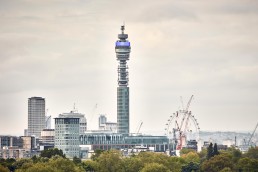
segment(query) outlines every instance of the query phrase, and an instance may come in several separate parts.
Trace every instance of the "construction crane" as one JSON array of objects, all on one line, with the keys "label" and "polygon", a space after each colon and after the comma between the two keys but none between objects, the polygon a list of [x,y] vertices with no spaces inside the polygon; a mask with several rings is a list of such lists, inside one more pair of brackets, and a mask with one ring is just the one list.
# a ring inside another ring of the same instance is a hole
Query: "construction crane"
[{"label": "construction crane", "polygon": [[[182,148],[183,137],[186,137],[185,132],[186,132],[186,128],[188,127],[189,116],[190,118],[191,113],[188,113],[188,110],[190,106],[191,102],[193,98],[193,95],[192,95],[189,100],[185,109],[183,109],[183,114],[184,112],[183,118],[181,122],[180,127],[178,127],[179,135],[179,139],[180,141],[178,145],[177,146],[177,150],[181,150]],[[185,124],[184,127],[184,129],[182,129],[183,125],[184,124]]]},{"label": "construction crane", "polygon": [[253,137],[258,126],[258,123],[257,123],[254,130],[253,131],[253,132],[250,138],[249,139],[248,143],[247,144],[249,147],[252,137]]},{"label": "construction crane", "polygon": [[141,122],[139,126],[136,134],[138,135],[142,126],[143,122]]}]

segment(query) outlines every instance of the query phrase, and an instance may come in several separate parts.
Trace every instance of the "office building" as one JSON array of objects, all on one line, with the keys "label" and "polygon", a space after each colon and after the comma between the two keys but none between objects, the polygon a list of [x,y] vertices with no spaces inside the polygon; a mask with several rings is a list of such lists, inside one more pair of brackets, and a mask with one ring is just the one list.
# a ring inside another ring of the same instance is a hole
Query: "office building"
[{"label": "office building", "polygon": [[129,97],[128,76],[128,71],[127,60],[129,60],[130,53],[131,49],[130,42],[126,39],[128,38],[128,34],[124,34],[125,26],[121,26],[121,34],[118,34],[118,39],[115,46],[116,58],[119,62],[118,71],[118,77],[117,98],[117,126],[118,124],[117,132],[123,134],[127,135],[130,133],[129,124],[130,126],[129,119]]},{"label": "office building", "polygon": [[59,118],[77,118],[81,119],[79,121],[79,125],[80,129],[79,130],[80,134],[83,134],[87,129],[87,119],[86,119],[84,114],[80,113],[79,113],[74,110],[74,111],[69,112],[71,113],[65,113],[59,114]]},{"label": "office building", "polygon": [[77,157],[81,156],[80,155],[79,140],[79,124],[80,118],[76,118],[64,117],[62,118],[55,118],[55,148],[61,149],[66,156],[66,157],[71,159],[76,156]]},{"label": "office building", "polygon": [[28,99],[28,136],[36,136],[38,139],[40,136],[41,131],[45,128],[45,99],[41,97],[32,97]]},{"label": "office building", "polygon": [[44,129],[41,131],[40,146],[40,150],[44,150],[47,149],[52,148],[54,147],[55,131],[54,129]]}]

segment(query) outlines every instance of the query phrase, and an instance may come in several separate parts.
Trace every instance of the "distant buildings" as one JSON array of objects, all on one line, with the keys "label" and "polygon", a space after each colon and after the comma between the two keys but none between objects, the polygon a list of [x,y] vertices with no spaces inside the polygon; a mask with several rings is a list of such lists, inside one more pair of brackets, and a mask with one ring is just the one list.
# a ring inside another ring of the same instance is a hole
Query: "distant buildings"
[{"label": "distant buildings", "polygon": [[79,145],[79,132],[80,118],[72,117],[58,117],[60,118],[55,118],[55,148],[61,149],[66,156],[68,158],[79,157],[80,150]]},{"label": "distant buildings", "polygon": [[42,130],[45,128],[45,99],[41,97],[32,97],[28,99],[28,136],[32,136],[34,135],[39,138]]},{"label": "distant buildings", "polygon": [[53,148],[54,147],[55,135],[55,130],[53,129],[43,129],[41,132],[41,136],[39,141],[40,143],[40,150],[44,150],[49,148]]},{"label": "distant buildings", "polygon": [[5,158],[3,159],[12,158],[29,158],[33,156],[34,155],[38,154],[38,152],[36,148],[36,138],[32,136],[23,136],[19,137],[13,136],[0,136],[0,158]]},{"label": "distant buildings", "polygon": [[117,123],[113,122],[109,122],[107,121],[107,117],[104,115],[100,115],[99,118],[99,130],[105,130],[115,132],[117,132]]}]

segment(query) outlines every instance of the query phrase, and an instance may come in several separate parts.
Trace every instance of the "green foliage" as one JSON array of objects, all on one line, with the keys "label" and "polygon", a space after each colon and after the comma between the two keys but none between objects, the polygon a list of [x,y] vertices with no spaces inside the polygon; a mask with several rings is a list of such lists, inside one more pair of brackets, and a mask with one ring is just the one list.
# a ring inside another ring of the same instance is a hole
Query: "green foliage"
[{"label": "green foliage", "polygon": [[170,157],[164,154],[159,153],[147,152],[140,152],[139,155],[136,156],[137,159],[138,157],[142,164],[147,164],[156,163],[164,165],[166,168],[172,171],[181,171],[181,168],[182,164],[180,163],[185,163],[185,162],[182,158],[176,157]]},{"label": "green foliage", "polygon": [[33,165],[33,163],[32,159],[28,159],[22,158],[24,159],[20,159],[18,160],[13,164],[16,168],[17,169],[25,168],[29,167]]},{"label": "green foliage", "polygon": [[207,159],[210,159],[213,155],[213,145],[211,142],[209,146],[207,149]]},{"label": "green foliage", "polygon": [[213,157],[208,160],[204,161],[201,165],[201,170],[207,172],[205,171],[210,172],[217,172],[221,170],[222,170],[227,167],[231,169],[233,169],[233,163],[231,159],[231,156],[230,156],[226,154],[219,154],[221,155],[217,155]]},{"label": "green foliage", "polygon": [[235,163],[237,163],[240,158],[242,158],[242,156],[243,156],[241,151],[233,147],[231,147],[226,150],[228,151],[224,151],[221,153],[225,154],[228,154],[232,156],[232,161]]},{"label": "green foliage", "polygon": [[218,172],[232,172],[232,170],[228,167],[226,167],[224,168]]},{"label": "green foliage", "polygon": [[182,172],[187,172],[198,171],[199,169],[200,168],[198,163],[195,163],[191,162],[187,164],[182,167]]},{"label": "green foliage", "polygon": [[65,155],[64,155],[62,150],[60,148],[60,150],[56,148],[50,148],[52,149],[43,150],[40,155],[41,157],[45,157],[50,158],[53,156],[58,155],[64,158],[65,158]]},{"label": "green foliage", "polygon": [[54,156],[47,162],[43,162],[31,163],[28,167],[27,164],[29,163],[23,163],[23,164],[20,169],[17,169],[16,172],[54,172],[83,172],[84,170],[82,167],[78,166],[75,165],[71,160],[58,156]]},{"label": "green foliage", "polygon": [[180,156],[182,156],[189,153],[190,152],[195,152],[193,153],[197,152],[193,149],[183,148],[180,150]]},{"label": "green foliage", "polygon": [[141,158],[138,158],[135,156],[131,157],[127,157],[122,159],[122,161],[124,172],[133,172],[140,171],[140,169],[142,169],[144,165],[140,159]]},{"label": "green foliage", "polygon": [[212,143],[210,143],[209,147],[207,149],[207,157],[208,161],[210,158],[216,156],[214,155],[219,155],[220,154],[217,148],[217,144],[215,142],[214,147]]},{"label": "green foliage", "polygon": [[198,153],[200,160],[200,162],[204,162],[202,161],[206,160],[207,154],[207,149],[203,149],[199,152]]},{"label": "green foliage", "polygon": [[93,172],[98,170],[98,163],[96,161],[90,160],[86,160],[88,161],[83,161],[82,164],[83,169],[87,172]]},{"label": "green foliage", "polygon": [[98,149],[94,151],[94,155],[91,156],[92,161],[93,160],[97,160],[97,159],[104,151],[105,150]]},{"label": "green foliage", "polygon": [[147,165],[146,163],[141,171],[142,172],[170,172],[170,171],[167,167],[162,164],[156,163],[147,163]]},{"label": "green foliage", "polygon": [[[216,155],[216,144],[211,144],[208,149],[197,153],[194,150],[184,149],[181,157],[168,156],[162,153],[145,152],[141,152],[137,155],[129,157],[123,157],[120,151],[114,150],[107,151],[97,150],[95,156],[92,160],[83,161],[83,163],[80,158],[75,157],[71,160],[64,158],[63,152],[57,149],[43,152],[41,157],[34,156],[30,159],[19,159],[16,161],[13,159],[0,159],[0,172],[12,171],[19,172],[83,172],[127,172],[154,172],[158,171],[185,172],[195,171],[212,172],[254,171],[258,171],[258,157],[257,159],[258,148],[250,148],[246,154],[242,154],[239,150],[232,147],[227,150],[219,152],[219,155]],[[210,148],[212,155],[209,159],[205,158],[208,153]]]},{"label": "green foliage", "polygon": [[109,172],[120,171],[122,168],[122,155],[120,151],[114,150],[109,150],[111,151],[106,151],[100,154],[96,161],[98,162],[99,166],[98,172]]},{"label": "green foliage", "polygon": [[186,154],[183,154],[181,157],[188,163],[192,162],[199,163],[200,162],[200,158],[196,152],[190,152]]},{"label": "green foliage", "polygon": [[245,157],[256,159],[258,159],[258,147],[253,147],[249,148],[248,152],[245,154]]},{"label": "green foliage", "polygon": [[74,158],[73,156],[73,162],[76,164],[80,164],[81,163],[81,159],[75,156]]},{"label": "green foliage", "polygon": [[245,157],[246,158],[242,158],[238,161],[237,168],[242,171],[256,171],[254,170],[258,171],[258,161],[257,159],[253,159]]},{"label": "green foliage", "polygon": [[215,156],[215,155],[219,155],[219,152],[217,147],[217,143],[215,143],[214,146],[212,155]]},{"label": "green foliage", "polygon": [[9,172],[9,169],[1,165],[0,166],[0,172]]}]

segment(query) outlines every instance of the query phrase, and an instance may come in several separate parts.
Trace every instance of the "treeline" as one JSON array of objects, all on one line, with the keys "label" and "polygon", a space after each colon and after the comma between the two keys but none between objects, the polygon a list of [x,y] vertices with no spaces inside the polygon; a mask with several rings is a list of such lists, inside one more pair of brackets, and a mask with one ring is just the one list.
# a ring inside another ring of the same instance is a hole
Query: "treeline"
[{"label": "treeline", "polygon": [[122,156],[121,152],[116,150],[105,151],[97,150],[90,160],[81,161],[81,159],[75,157],[71,160],[67,159],[61,150],[56,149],[51,149],[41,152],[40,157],[35,156],[29,159],[21,159],[17,160],[13,159],[0,159],[0,172],[7,172],[11,171],[20,172],[189,172],[193,171],[200,172],[258,172],[258,147],[250,148],[247,153],[243,154],[237,149],[233,148],[230,148],[225,151],[218,151],[216,144],[210,144],[208,148],[198,153],[190,149],[181,149],[181,157],[169,156],[162,153],[142,152],[137,155],[126,157]]}]

